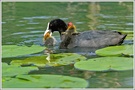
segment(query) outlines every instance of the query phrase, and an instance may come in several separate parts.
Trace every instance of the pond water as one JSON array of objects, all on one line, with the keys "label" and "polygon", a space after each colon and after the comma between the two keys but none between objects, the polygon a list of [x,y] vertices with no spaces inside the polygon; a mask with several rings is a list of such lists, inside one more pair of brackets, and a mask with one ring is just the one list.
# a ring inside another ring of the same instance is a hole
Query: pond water
[{"label": "pond water", "polygon": [[[3,2],[2,5],[2,45],[25,45],[29,44],[34,45],[42,45],[43,43],[43,35],[47,25],[47,23],[53,19],[59,18],[65,21],[65,22],[69,22],[71,21],[76,25],[78,33],[79,32],[80,32],[88,30],[113,30],[120,31],[118,30],[127,31],[133,31],[133,3],[131,2],[102,2],[98,3],[82,2]],[[82,71],[75,69],[73,65],[71,64],[72,65],[67,65],[65,66],[41,68],[37,71],[33,71],[28,74],[54,74],[71,76],[78,77],[86,79],[89,83],[89,88],[132,88],[133,86],[133,72],[132,70],[116,72],[98,72]],[[89,49],[83,48],[85,49],[60,50],[58,49],[58,45],[57,45],[53,48],[57,53],[66,52],[73,52],[78,53],[87,57],[87,58],[91,58],[100,57],[94,53],[96,49]],[[22,57],[7,58],[3,58],[1,62],[11,63],[9,62],[15,59],[22,59],[27,57],[34,56],[42,55],[45,53],[41,52],[39,53],[38,53]],[[133,39],[126,39],[123,44],[124,45],[129,44],[133,44]],[[53,35],[60,43],[60,37],[58,32],[54,32]]]}]

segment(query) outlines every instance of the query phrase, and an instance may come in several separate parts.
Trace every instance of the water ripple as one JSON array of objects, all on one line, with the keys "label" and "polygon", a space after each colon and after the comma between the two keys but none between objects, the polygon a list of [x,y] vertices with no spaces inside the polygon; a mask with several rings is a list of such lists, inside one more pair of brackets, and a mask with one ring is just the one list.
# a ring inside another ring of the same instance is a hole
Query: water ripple
[{"label": "water ripple", "polygon": [[29,22],[31,23],[26,23],[29,24],[40,24],[37,22]]}]

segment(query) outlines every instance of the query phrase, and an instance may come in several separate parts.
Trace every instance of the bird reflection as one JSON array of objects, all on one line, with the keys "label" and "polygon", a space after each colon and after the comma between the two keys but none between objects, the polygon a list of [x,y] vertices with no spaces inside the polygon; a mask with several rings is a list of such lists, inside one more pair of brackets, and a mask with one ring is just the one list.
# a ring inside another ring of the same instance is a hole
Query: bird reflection
[{"label": "bird reflection", "polygon": [[50,58],[51,55],[54,51],[48,48],[44,50],[46,51],[43,53],[47,55],[46,59],[50,64],[51,56]]}]

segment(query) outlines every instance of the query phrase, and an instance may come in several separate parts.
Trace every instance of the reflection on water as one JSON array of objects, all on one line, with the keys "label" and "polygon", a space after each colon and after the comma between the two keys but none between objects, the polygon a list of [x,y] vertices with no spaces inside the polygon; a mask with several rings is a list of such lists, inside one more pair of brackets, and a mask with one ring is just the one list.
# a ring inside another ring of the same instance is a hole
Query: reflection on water
[{"label": "reflection on water", "polygon": [[[4,5],[5,4],[2,5],[4,12],[1,13],[5,14],[6,16],[2,17],[4,19],[11,20],[15,20],[15,15],[16,17],[15,13],[16,11],[15,2],[11,2],[13,3],[8,3]],[[6,15],[8,12],[9,14],[10,12],[10,15]]]},{"label": "reflection on water", "polygon": [[[3,2],[2,5],[2,45],[12,44],[19,45],[31,45],[35,44],[42,45],[43,35],[44,31],[46,28],[47,23],[53,19],[57,18],[61,18],[62,19],[66,22],[70,22],[71,21],[76,25],[78,33],[79,32],[80,32],[88,30],[128,30],[133,31],[133,3],[123,2],[103,2],[99,3],[91,2],[93,3],[87,2],[68,2],[70,3],[64,2],[35,2],[37,3],[31,2]],[[115,72],[93,72],[76,70],[73,65],[67,65],[69,66],[53,67],[49,67],[46,69],[43,68],[36,72],[32,72],[29,74],[47,74],[45,73],[54,74],[59,74],[72,76],[84,78],[89,81],[90,85],[88,86],[93,88],[98,87],[98,88],[105,87],[133,87],[133,71]],[[66,52],[74,52],[87,56],[87,58],[90,58],[97,57],[95,53],[94,53],[96,49],[92,48],[92,49],[85,48],[77,49],[77,48],[70,50],[59,50],[57,44],[57,46],[53,48],[55,49],[57,53]],[[60,40],[59,33],[53,33],[53,36],[56,37],[57,41],[60,42]],[[133,44],[133,40],[125,40],[124,44]],[[2,61],[8,62],[12,60],[12,59],[7,58],[9,59],[5,59]],[[42,52],[38,54],[39,55],[43,54]]]},{"label": "reflection on water", "polygon": [[89,29],[92,30],[97,30],[97,28],[96,28],[99,24],[98,25],[99,21],[98,23],[98,17],[95,15],[98,15],[100,12],[100,7],[99,3],[91,2],[93,3],[89,4],[88,9],[88,15],[87,16],[90,22],[88,22]]},{"label": "reflection on water", "polygon": [[120,87],[131,88],[133,85],[133,77],[130,75],[133,75],[133,71],[132,70],[119,72],[96,72],[84,71],[76,70],[72,64],[67,66],[49,67],[45,68],[47,69],[42,68],[41,67],[39,71],[35,71],[28,73],[31,74],[49,74],[66,75],[70,76],[83,78],[87,80],[88,82],[89,80],[89,87],[94,88],[120,88]]},{"label": "reflection on water", "polygon": [[[93,82],[90,81],[90,84],[92,84],[92,87],[99,87],[99,88],[103,86],[104,87],[115,87],[113,88],[122,87],[124,84],[126,88],[131,87],[132,87],[133,83],[133,77],[131,77],[129,78],[128,75],[132,74],[134,73],[132,71],[128,71],[128,74],[127,76],[127,73],[127,72],[120,72],[122,73],[114,72],[108,72],[110,73],[103,72],[102,74],[100,73],[94,73],[94,76],[96,76],[88,79],[94,79],[92,80]],[[125,79],[122,79],[121,74],[122,76],[125,75],[126,76]],[[99,86],[94,85],[94,83],[97,83]],[[94,80],[96,81],[93,81]],[[126,80],[128,81],[125,81]],[[126,83],[127,82],[129,83]]]}]

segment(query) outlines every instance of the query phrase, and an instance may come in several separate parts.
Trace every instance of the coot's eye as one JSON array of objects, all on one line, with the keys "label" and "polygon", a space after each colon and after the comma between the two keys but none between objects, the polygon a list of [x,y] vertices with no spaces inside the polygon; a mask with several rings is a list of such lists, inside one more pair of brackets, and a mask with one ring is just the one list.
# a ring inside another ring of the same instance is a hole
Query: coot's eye
[{"label": "coot's eye", "polygon": [[52,26],[52,24],[48,25],[51,26]]}]

